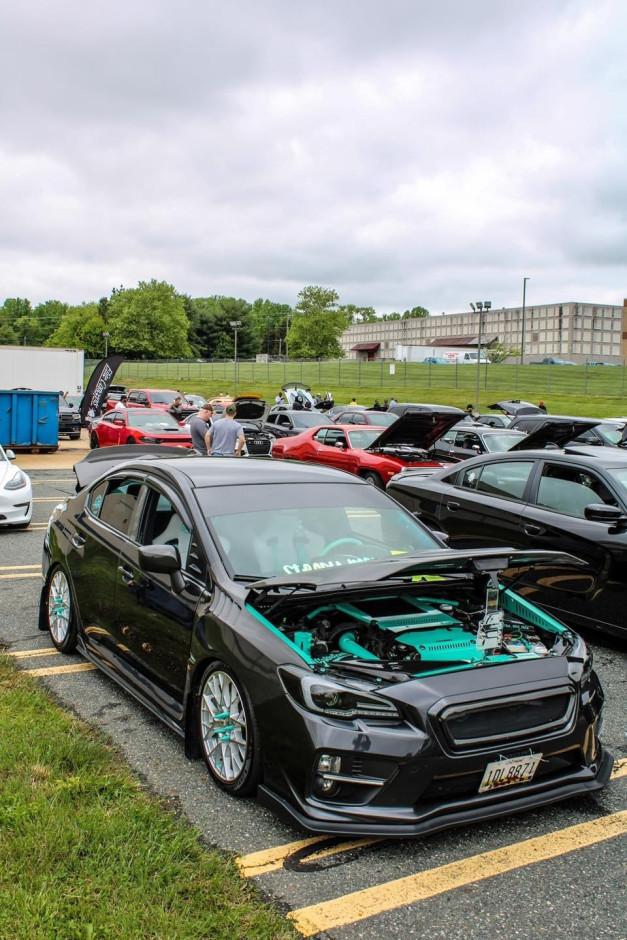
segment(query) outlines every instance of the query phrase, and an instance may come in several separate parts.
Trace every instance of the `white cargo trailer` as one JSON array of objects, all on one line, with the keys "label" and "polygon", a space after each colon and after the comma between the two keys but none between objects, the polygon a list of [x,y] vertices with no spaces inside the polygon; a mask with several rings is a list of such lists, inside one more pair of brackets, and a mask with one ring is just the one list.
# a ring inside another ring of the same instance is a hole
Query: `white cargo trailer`
[{"label": "white cargo trailer", "polygon": [[84,351],[80,349],[72,349],[20,346],[0,346],[0,388],[5,389],[25,388],[35,391],[58,391],[62,393],[68,392],[74,395],[83,393],[84,371]]}]

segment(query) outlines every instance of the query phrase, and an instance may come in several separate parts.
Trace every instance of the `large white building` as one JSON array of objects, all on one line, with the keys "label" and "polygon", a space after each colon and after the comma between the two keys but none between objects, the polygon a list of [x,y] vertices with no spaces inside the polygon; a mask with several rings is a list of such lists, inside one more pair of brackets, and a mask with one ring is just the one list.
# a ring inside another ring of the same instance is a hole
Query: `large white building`
[{"label": "large white building", "polygon": [[[479,313],[471,311],[423,318],[354,324],[342,335],[340,342],[348,359],[394,359],[398,347],[422,346],[476,348],[479,330],[479,317],[482,316],[482,344],[496,340],[506,346],[523,350],[525,363],[548,355],[580,362],[590,359],[618,361],[627,356],[627,298],[622,306],[573,302],[528,306],[524,309],[524,337],[523,335],[523,307],[491,309]],[[521,361],[519,355],[509,361]]]}]

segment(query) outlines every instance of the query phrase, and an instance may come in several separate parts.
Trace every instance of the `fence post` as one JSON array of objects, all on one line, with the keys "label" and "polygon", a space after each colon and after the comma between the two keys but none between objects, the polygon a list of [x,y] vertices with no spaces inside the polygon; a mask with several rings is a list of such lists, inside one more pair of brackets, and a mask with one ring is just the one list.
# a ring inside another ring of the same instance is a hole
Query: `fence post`
[{"label": "fence post", "polygon": [[584,391],[584,395],[588,396],[587,395],[588,391],[588,361],[586,358],[585,367],[585,372]]},{"label": "fence post", "polygon": [[380,383],[381,387],[383,387],[383,380],[384,366],[384,362],[385,361],[381,360],[381,364]]},{"label": "fence post", "polygon": [[407,358],[405,358],[404,363],[404,385],[406,388],[407,384]]},{"label": "fence post", "polygon": [[361,369],[362,361],[360,358],[358,361],[358,386],[361,387]]}]

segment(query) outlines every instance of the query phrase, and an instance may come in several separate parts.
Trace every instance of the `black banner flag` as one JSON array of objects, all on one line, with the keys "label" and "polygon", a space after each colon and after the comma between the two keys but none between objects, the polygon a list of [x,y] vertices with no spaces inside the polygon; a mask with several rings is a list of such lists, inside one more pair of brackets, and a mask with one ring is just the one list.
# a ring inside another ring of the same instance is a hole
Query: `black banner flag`
[{"label": "black banner flag", "polygon": [[113,354],[102,360],[96,365],[89,379],[80,407],[82,421],[83,425],[90,419],[99,415],[101,406],[105,400],[111,381],[125,356],[118,354]]}]

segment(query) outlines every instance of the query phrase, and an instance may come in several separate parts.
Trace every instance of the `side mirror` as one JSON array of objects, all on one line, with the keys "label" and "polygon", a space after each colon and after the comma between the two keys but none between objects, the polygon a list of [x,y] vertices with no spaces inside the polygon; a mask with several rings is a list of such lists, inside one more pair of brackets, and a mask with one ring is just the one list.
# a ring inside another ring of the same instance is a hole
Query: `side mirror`
[{"label": "side mirror", "polygon": [[8,460],[15,460],[16,456],[13,450],[11,449],[5,449],[5,454]]},{"label": "side mirror", "polygon": [[177,547],[172,545],[149,545],[141,547],[138,554],[140,565],[143,571],[170,575],[172,587],[175,593],[181,593],[185,587],[185,582],[181,572],[181,564],[180,555]]},{"label": "side mirror", "polygon": [[124,425],[124,418],[120,416],[121,417],[115,417],[114,420],[114,424],[119,425]]},{"label": "side mirror", "polygon": [[481,452],[481,448],[480,445],[476,444],[473,444],[471,449],[478,454],[482,453]]},{"label": "side mirror", "polygon": [[621,522],[627,523],[627,518],[619,507],[605,504],[591,504],[584,508],[584,517],[588,520],[614,525]]},{"label": "side mirror", "polygon": [[335,442],[335,446],[336,448],[345,449],[347,446],[345,441],[344,441],[339,440]]}]

